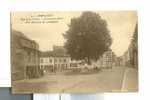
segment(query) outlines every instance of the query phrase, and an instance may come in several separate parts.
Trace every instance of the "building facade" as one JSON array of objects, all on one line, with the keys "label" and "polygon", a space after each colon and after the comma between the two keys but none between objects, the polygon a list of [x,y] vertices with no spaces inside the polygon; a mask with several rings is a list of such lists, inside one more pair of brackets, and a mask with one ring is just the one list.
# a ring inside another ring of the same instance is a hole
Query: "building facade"
[{"label": "building facade", "polygon": [[40,69],[42,69],[44,71],[49,71],[53,72],[54,71],[53,67],[54,63],[53,55],[52,57],[51,52],[40,52]]},{"label": "building facade", "polygon": [[12,79],[15,80],[19,80],[23,79],[30,78],[38,77],[39,73],[39,46],[35,41],[31,40],[28,38],[22,33],[18,31],[12,30],[11,35],[11,57]]},{"label": "building facade", "polygon": [[135,31],[132,37],[131,42],[127,50],[122,57],[122,65],[124,66],[133,67],[138,69],[138,27],[136,24]]},{"label": "building facade", "polygon": [[59,47],[55,46],[53,47],[53,51],[43,52],[41,52],[40,59],[40,68],[44,70],[46,71],[44,72],[49,72],[64,71],[66,69],[70,69],[74,70],[78,69],[82,69],[89,68],[87,69],[100,68],[113,68],[111,67],[116,66],[116,59],[117,59],[115,55],[112,51],[111,49],[110,49],[103,54],[96,62],[94,61],[92,61],[92,65],[87,65],[85,61],[83,60],[82,62],[81,60],[79,61],[71,59],[71,58],[66,52],[63,48],[64,47],[57,46]]},{"label": "building facade", "polygon": [[70,67],[70,63],[71,59],[69,55],[67,55],[65,49],[64,51],[63,47],[59,46],[54,46],[53,49],[53,51],[43,52],[41,52],[40,57],[40,68],[44,70],[46,72],[55,72],[62,71]]},{"label": "building facade", "polygon": [[116,56],[110,48],[108,51],[104,52],[105,53],[101,56],[99,58],[95,63],[95,67],[96,66],[100,68],[113,68],[111,67],[116,66],[116,58],[117,60]]}]

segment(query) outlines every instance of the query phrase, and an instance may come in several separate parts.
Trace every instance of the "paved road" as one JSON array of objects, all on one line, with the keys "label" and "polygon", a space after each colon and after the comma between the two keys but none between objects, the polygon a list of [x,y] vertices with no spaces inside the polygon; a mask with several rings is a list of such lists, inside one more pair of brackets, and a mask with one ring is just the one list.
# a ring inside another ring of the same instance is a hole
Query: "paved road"
[{"label": "paved road", "polygon": [[[114,67],[116,68],[109,69],[105,69],[100,72],[94,74],[78,75],[59,75],[61,74],[54,75],[48,75],[38,79],[26,80],[17,81],[13,83],[13,92],[20,92],[20,91],[24,93],[40,92],[44,93],[45,92],[82,92],[110,92],[114,91],[117,92],[123,90],[125,90],[128,86],[132,87],[132,85],[126,85],[125,83],[126,83],[130,84],[130,80],[128,83],[128,77],[132,76],[132,78],[136,77],[136,75],[128,74],[132,72],[133,71],[125,71],[129,69],[128,68],[122,67]],[[122,85],[124,82],[124,85],[123,87]],[[125,78],[125,82],[124,80]],[[135,82],[134,84],[136,84]],[[132,91],[132,88],[131,89]]]},{"label": "paved road", "polygon": [[137,70],[132,68],[129,68],[125,70],[124,78],[122,86],[122,91],[126,91],[124,92],[129,91],[134,91],[132,92],[137,91],[138,91],[138,71]]}]

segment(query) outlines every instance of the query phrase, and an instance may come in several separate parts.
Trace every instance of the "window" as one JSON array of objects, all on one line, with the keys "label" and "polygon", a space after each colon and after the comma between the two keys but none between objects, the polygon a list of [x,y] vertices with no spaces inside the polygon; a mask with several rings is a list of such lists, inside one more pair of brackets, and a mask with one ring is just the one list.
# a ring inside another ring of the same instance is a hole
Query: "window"
[{"label": "window", "polygon": [[43,69],[43,65],[42,66],[41,64],[40,69]]},{"label": "window", "polygon": [[57,62],[57,59],[54,59],[55,62]]},{"label": "window", "polygon": [[66,59],[64,59],[64,62],[66,62]]},{"label": "window", "polygon": [[52,63],[52,59],[49,59],[49,62]]},{"label": "window", "polygon": [[59,62],[61,62],[61,58],[60,57]]},{"label": "window", "polygon": [[43,59],[40,59],[40,62],[43,63]]}]

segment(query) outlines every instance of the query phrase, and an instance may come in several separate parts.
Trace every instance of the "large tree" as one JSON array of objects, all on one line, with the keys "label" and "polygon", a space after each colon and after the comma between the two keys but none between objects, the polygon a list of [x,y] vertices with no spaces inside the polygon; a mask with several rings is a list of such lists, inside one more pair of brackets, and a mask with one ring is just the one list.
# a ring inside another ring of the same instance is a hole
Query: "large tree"
[{"label": "large tree", "polygon": [[64,36],[66,40],[65,47],[67,50],[68,54],[74,59],[79,60],[83,60],[87,61],[88,64],[91,64],[91,60],[97,60],[104,52],[108,50],[111,45],[112,41],[111,37],[108,30],[106,21],[104,19],[103,20],[99,14],[92,12],[83,12],[80,17],[74,18],[71,19],[71,23],[67,26],[69,26],[69,28],[64,35]]}]

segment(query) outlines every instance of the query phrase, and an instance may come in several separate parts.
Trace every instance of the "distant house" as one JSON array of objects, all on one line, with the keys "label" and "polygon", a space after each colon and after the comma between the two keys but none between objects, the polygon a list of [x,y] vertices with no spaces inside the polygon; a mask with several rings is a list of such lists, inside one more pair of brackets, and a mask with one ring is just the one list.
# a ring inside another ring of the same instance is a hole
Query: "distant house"
[{"label": "distant house", "polygon": [[[124,54],[122,57],[122,65],[128,67],[136,67],[137,69],[138,65],[138,50],[137,52],[138,48],[133,46],[135,45],[131,42],[131,44],[130,44],[128,49]],[[136,45],[137,45],[137,44],[136,43]]]},{"label": "distant house", "polygon": [[61,71],[70,67],[70,63],[71,59],[69,55],[67,54],[66,53],[65,49],[62,48],[64,47],[58,46],[54,46],[53,49],[53,51],[41,52],[40,57],[40,67],[43,69],[45,69],[45,71],[50,72]]},{"label": "distant house", "polygon": [[115,63],[116,59],[116,56],[112,50],[110,48],[108,51],[104,52],[105,53],[101,56],[100,57],[96,62],[93,62],[95,66],[97,66],[99,68],[113,68],[111,67],[116,66],[116,61]]},{"label": "distant house", "polygon": [[79,61],[71,59],[71,58],[67,53],[63,46],[54,46],[53,49],[53,51],[49,51],[43,52],[40,53],[40,68],[44,70],[46,71],[44,72],[50,72],[63,71],[67,69],[82,69],[86,68],[90,69],[98,67],[96,68],[112,68],[110,67],[115,66],[116,62],[115,61],[116,57],[114,53],[113,53],[111,49],[110,49],[103,54],[96,62],[94,61],[93,60],[92,65],[88,66],[90,65],[85,64],[85,61],[80,61],[82,60]]}]

